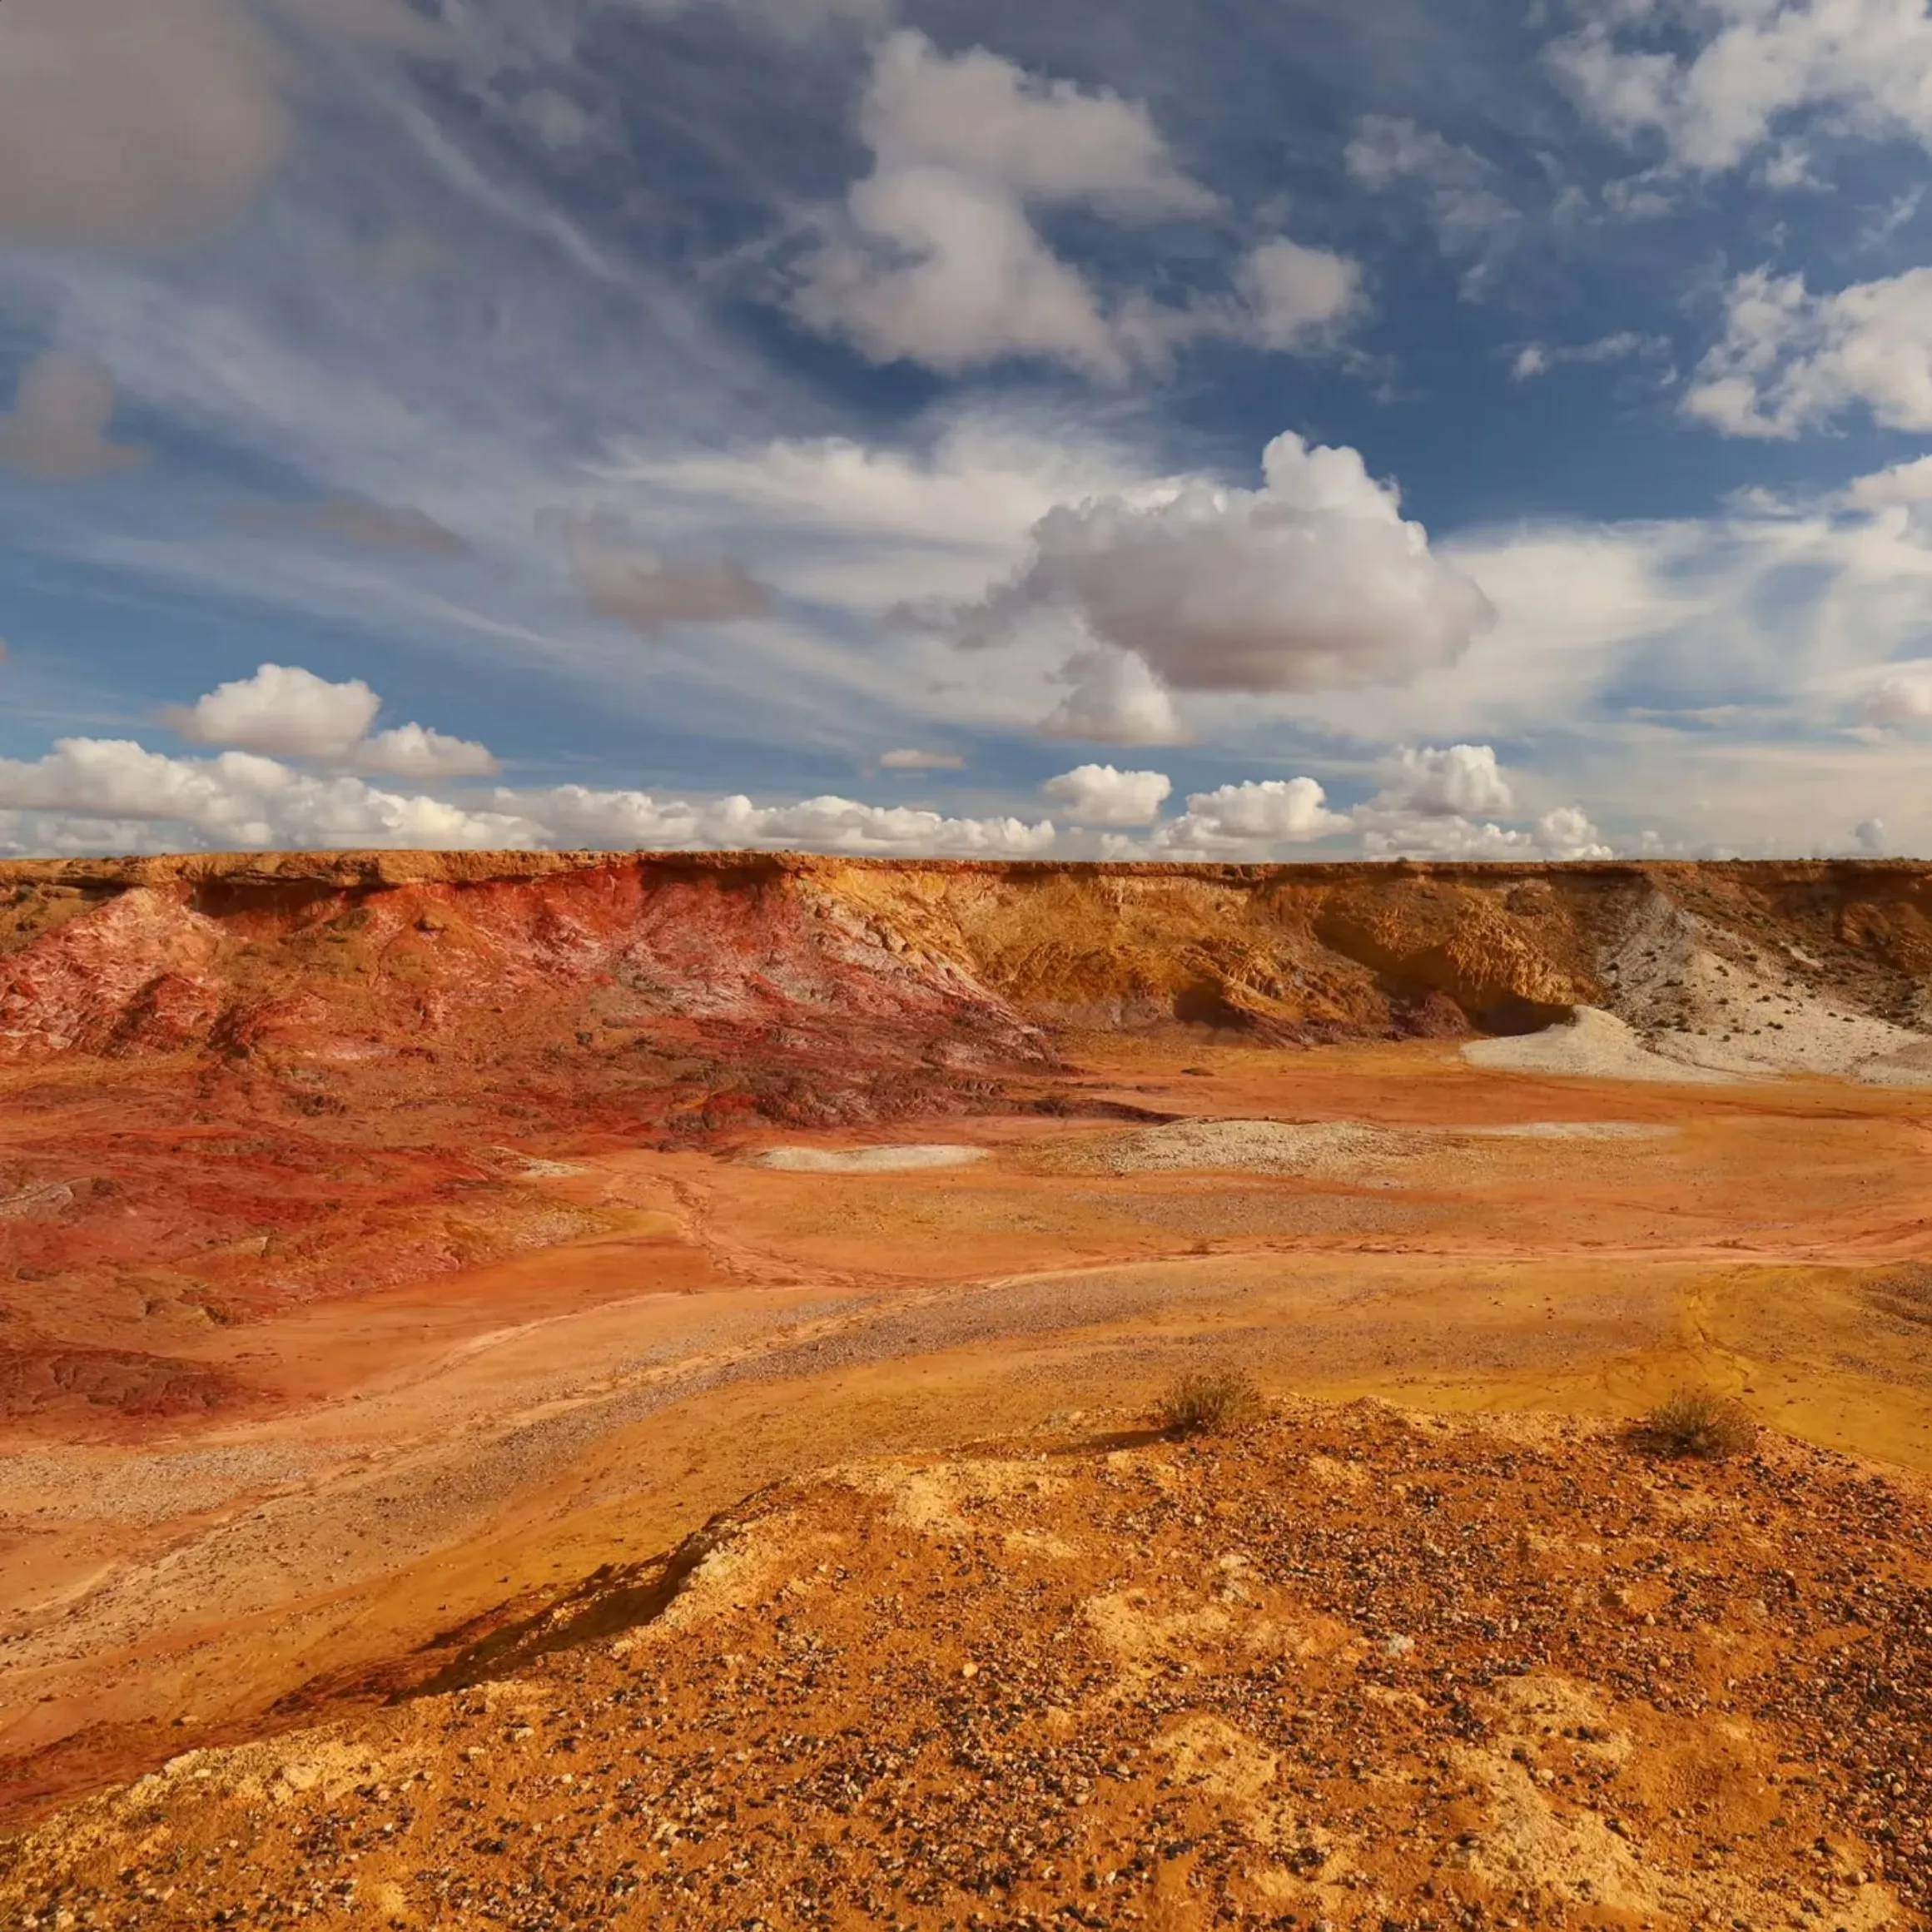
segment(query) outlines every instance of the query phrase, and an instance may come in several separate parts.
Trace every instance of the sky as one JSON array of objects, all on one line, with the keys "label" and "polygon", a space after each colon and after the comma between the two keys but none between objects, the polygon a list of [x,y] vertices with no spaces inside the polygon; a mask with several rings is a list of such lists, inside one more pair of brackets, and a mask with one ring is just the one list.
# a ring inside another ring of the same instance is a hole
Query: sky
[{"label": "sky", "polygon": [[1916,0],[0,0],[0,850],[23,855],[327,847],[788,848],[1076,860],[1932,855],[1932,11]]}]

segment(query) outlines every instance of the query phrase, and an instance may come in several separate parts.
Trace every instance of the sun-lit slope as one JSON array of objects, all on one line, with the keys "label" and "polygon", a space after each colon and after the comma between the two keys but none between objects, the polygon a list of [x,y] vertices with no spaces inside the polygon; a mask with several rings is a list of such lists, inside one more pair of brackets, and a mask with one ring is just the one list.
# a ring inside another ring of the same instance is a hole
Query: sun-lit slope
[{"label": "sun-lit slope", "polygon": [[857,1463],[764,1491],[661,1562],[602,1573],[544,1617],[494,1635],[414,1701],[237,1750],[201,1751],[54,1820],[0,1863],[0,1917],[31,1925],[545,1925],[694,1927],[1279,1926],[1884,1927],[1925,1923],[1932,1886],[1924,1786],[1932,1744],[1932,1524],[1921,1492],[1848,1460],[1775,1439],[1728,1466],[1661,1463],[1586,1424],[1449,1422],[1364,1404],[1290,1407],[1234,1437],[1203,1443],[1049,1433],[956,1458]]}]

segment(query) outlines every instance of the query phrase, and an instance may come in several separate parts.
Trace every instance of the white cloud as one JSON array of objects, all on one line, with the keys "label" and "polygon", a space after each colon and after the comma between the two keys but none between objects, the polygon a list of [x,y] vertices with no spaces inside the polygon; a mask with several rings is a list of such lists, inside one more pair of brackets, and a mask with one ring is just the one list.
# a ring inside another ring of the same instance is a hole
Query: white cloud
[{"label": "white cloud", "polygon": [[1670,345],[1666,338],[1622,330],[1583,344],[1570,345],[1531,343],[1520,349],[1512,360],[1511,375],[1517,381],[1529,380],[1566,365],[1591,365],[1667,353]]},{"label": "white cloud", "polygon": [[1557,862],[1607,858],[1615,855],[1580,807],[1566,807],[1547,812],[1529,831],[1458,816],[1443,816],[1387,808],[1373,803],[1358,808],[1350,819],[1360,832],[1364,853],[1378,857],[1410,857],[1448,861],[1523,860],[1544,859]]},{"label": "white cloud", "polygon": [[1187,735],[1169,693],[1140,657],[1106,648],[1075,652],[1062,666],[1057,680],[1068,687],[1068,695],[1039,728],[1049,738],[1126,746],[1170,745],[1185,742]]},{"label": "white cloud", "polygon": [[433,798],[390,794],[353,777],[318,777],[254,754],[231,751],[205,760],[171,758],[126,741],[66,739],[37,762],[0,759],[0,810],[49,815],[67,827],[53,834],[65,850],[77,843],[72,821],[92,821],[121,832],[137,826],[147,849],[166,849],[186,832],[196,844],[216,849],[385,847],[416,848],[526,847],[539,842],[534,828],[514,817],[454,806]]},{"label": "white cloud", "polygon": [[14,851],[77,852],[181,849],[514,849],[582,847],[681,849],[801,848],[858,853],[1026,857],[1050,852],[1059,836],[1051,821],[951,817],[928,811],[877,807],[832,796],[763,807],[741,795],[695,803],[570,786],[534,791],[497,791],[484,804],[468,805],[382,790],[355,776],[317,777],[252,753],[229,751],[206,759],[171,758],[127,741],[66,739],[37,762],[0,760],[0,813],[11,816],[4,842]]},{"label": "white cloud", "polygon": [[1612,856],[1582,809],[1572,805],[1548,812],[1529,830],[1499,823],[1492,814],[1507,817],[1517,810],[1516,793],[1490,745],[1456,744],[1447,747],[1405,747],[1398,755],[1392,783],[1348,815],[1367,853],[1376,857],[1404,856],[1473,860],[1514,857],[1564,860]]},{"label": "white cloud", "polygon": [[474,777],[494,775],[500,767],[499,760],[482,744],[459,739],[414,723],[383,732],[350,750],[344,761],[359,770],[426,782],[443,778]]},{"label": "white cloud", "polygon": [[1451,255],[1479,255],[1492,248],[1501,236],[1521,223],[1519,213],[1497,190],[1500,171],[1480,154],[1407,118],[1372,113],[1360,118],[1343,154],[1351,178],[1378,193],[1408,183],[1421,191],[1442,248]]},{"label": "white cloud", "polygon": [[369,736],[382,700],[360,679],[334,684],[303,668],[268,663],[250,678],[223,684],[189,707],[171,708],[162,720],[190,742],[275,757],[294,757],[326,762],[346,768],[422,780],[492,775],[499,767],[487,748],[413,723]]},{"label": "white cloud", "polygon": [[1821,296],[1809,293],[1801,273],[1780,277],[1762,268],[1739,276],[1728,291],[1726,334],[1706,358],[1682,403],[1686,412],[1730,435],[1789,438],[1861,405],[1881,426],[1907,430],[1932,430],[1932,269],[1915,269]]},{"label": "white cloud", "polygon": [[1190,851],[1212,855],[1236,851],[1257,860],[1266,859],[1271,848],[1323,838],[1348,830],[1351,819],[1328,809],[1324,788],[1312,778],[1299,777],[1288,780],[1264,780],[1225,785],[1212,792],[1189,796],[1185,815],[1161,828],[1156,844],[1176,853]]},{"label": "white cloud", "polygon": [[[1582,107],[1607,129],[1627,138],[1654,135],[1677,166],[1706,173],[1735,167],[1776,137],[1789,118],[1806,109],[1823,112],[1836,128],[1876,139],[1903,137],[1932,148],[1932,19],[1915,0],[1701,0],[1655,10],[1673,27],[1711,29],[1692,51],[1682,54],[1622,40],[1615,23],[1599,18],[1551,45],[1547,57]],[[1773,161],[1772,176],[1802,178]],[[1652,23],[1648,9],[1636,22],[1641,30]]]},{"label": "white cloud", "polygon": [[679,625],[733,623],[770,617],[775,608],[771,592],[734,559],[683,560],[616,548],[598,539],[579,536],[573,538],[569,558],[579,590],[589,609],[625,625],[648,641]]},{"label": "white cloud", "polygon": [[759,806],[742,794],[706,802],[661,801],[649,793],[568,786],[544,791],[496,792],[492,803],[535,827],[540,842],[555,846],[685,849],[800,848],[859,853],[1016,857],[1037,856],[1052,848],[1058,834],[1051,822],[1031,823],[1012,817],[955,818],[923,809],[877,807],[830,795],[784,806]]},{"label": "white cloud", "polygon": [[1855,479],[1845,493],[1849,504],[1860,509],[1876,509],[1900,504],[1909,505],[1932,502],[1932,455],[1897,464]]},{"label": "white cloud", "polygon": [[1000,414],[983,409],[944,417],[902,448],[870,445],[847,438],[776,439],[734,449],[685,451],[671,457],[633,447],[619,450],[603,472],[615,488],[648,493],[655,523],[681,538],[714,534],[721,526],[747,533],[787,589],[797,595],[877,612],[921,598],[971,596],[1022,550],[1031,527],[1058,503],[1138,486],[1145,474],[1130,451],[1107,443],[1081,420],[1062,420],[1038,404]]},{"label": "white cloud", "polygon": [[1284,351],[1299,350],[1330,338],[1363,306],[1362,272],[1358,264],[1329,251],[1306,246],[1283,236],[1258,246],[1244,261],[1238,282],[1252,315],[1252,339],[1263,347]]},{"label": "white cloud", "polygon": [[1932,671],[1897,673],[1884,679],[1868,697],[1863,711],[1866,721],[1880,726],[1932,721]]},{"label": "white cloud", "polygon": [[853,188],[848,206],[853,230],[810,257],[792,305],[801,320],[820,334],[843,338],[875,363],[911,360],[948,375],[1012,355],[1058,361],[1107,382],[1124,380],[1130,365],[1082,274],[1053,255],[1011,195],[984,183],[938,169],[902,169],[877,175]]},{"label": "white cloud", "polygon": [[1538,820],[1536,830],[1536,842],[1543,857],[1559,862],[1611,858],[1614,853],[1581,807],[1571,805],[1552,811]]},{"label": "white cloud", "polygon": [[114,443],[109,435],[116,404],[115,385],[109,371],[89,358],[57,350],[42,355],[22,370],[12,413],[0,415],[0,467],[44,482],[70,483],[138,467],[149,459],[147,449]]},{"label": "white cloud", "polygon": [[800,261],[792,308],[808,328],[846,341],[875,363],[908,360],[951,375],[1014,356],[1057,362],[1105,383],[1122,383],[1138,369],[1161,369],[1185,343],[1215,336],[1291,352],[1324,346],[1360,305],[1360,270],[1353,261],[1282,236],[1261,243],[1237,265],[1234,295],[1162,305],[1135,293],[1111,305],[1086,275],[1056,254],[1035,222],[1037,211],[1077,209],[1123,226],[1215,215],[1219,199],[1180,170],[1145,107],[1112,93],[1039,78],[981,47],[948,57],[916,31],[901,30],[880,43],[859,128],[875,159],[872,172],[853,186],[831,237]]},{"label": "white cloud", "polygon": [[888,751],[878,761],[882,770],[916,772],[955,771],[965,768],[967,761],[961,754],[912,748]]},{"label": "white cloud", "polygon": [[364,741],[380,708],[381,699],[360,679],[334,684],[301,668],[264,663],[252,678],[222,684],[190,707],[169,711],[165,720],[181,736],[195,743],[276,756],[340,759]]},{"label": "white cloud", "polygon": [[1115,827],[1145,825],[1153,822],[1174,787],[1165,774],[1147,771],[1125,771],[1098,763],[1081,766],[1045,782],[1042,792],[1063,810],[1066,817],[1075,826]]},{"label": "white cloud", "polygon": [[954,613],[956,640],[969,648],[999,645],[1045,615],[1077,623],[1095,640],[1134,657],[1171,690],[1264,693],[1393,683],[1458,658],[1492,615],[1481,590],[1463,573],[1432,555],[1421,526],[1403,520],[1395,489],[1372,479],[1353,449],[1310,448],[1292,433],[1276,439],[1264,454],[1264,488],[1254,492],[1194,483],[1149,498],[1110,497],[1055,509],[1036,526],[1029,561],[979,603]]},{"label": "white cloud", "polygon": [[1107,92],[1086,92],[1071,82],[1040,80],[982,47],[948,57],[919,32],[896,32],[882,46],[861,117],[861,132],[884,170],[931,167],[997,186],[1024,202],[1085,206],[1124,221],[1213,213],[1217,198],[1180,171],[1145,107]]},{"label": "white cloud", "polygon": [[1444,748],[1408,747],[1399,752],[1399,775],[1395,784],[1383,794],[1381,802],[1391,807],[1432,817],[1509,812],[1514,809],[1515,797],[1501,771],[1495,750],[1488,746],[1458,744]]}]

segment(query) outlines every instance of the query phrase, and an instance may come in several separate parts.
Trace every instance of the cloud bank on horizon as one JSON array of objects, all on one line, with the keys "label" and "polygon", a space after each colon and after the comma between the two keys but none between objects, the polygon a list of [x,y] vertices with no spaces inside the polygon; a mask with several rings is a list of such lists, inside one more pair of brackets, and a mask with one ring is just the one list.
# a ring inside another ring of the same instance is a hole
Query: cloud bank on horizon
[{"label": "cloud bank on horizon", "polygon": [[1932,0],[1483,0],[1457,10],[1392,0],[1368,21],[1314,0],[1225,0],[1191,15],[1125,0],[1096,37],[1074,11],[926,0],[8,0],[0,9],[0,849],[26,854],[296,846],[803,847],[859,852],[1078,858],[1932,853]]}]

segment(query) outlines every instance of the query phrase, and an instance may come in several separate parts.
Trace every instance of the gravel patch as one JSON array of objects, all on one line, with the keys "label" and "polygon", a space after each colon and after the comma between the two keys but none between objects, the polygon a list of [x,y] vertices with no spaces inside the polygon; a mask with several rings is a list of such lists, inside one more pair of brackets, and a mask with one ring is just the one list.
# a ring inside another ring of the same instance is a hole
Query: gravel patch
[{"label": "gravel patch", "polygon": [[1251,1120],[1195,1120],[1160,1125],[1066,1150],[1062,1164],[1071,1170],[1119,1175],[1193,1170],[1269,1171],[1318,1176],[1339,1176],[1359,1170],[1364,1164],[1409,1151],[1406,1135],[1365,1125],[1347,1122],[1298,1124]]}]

